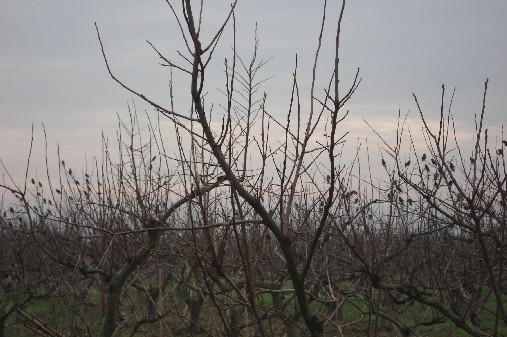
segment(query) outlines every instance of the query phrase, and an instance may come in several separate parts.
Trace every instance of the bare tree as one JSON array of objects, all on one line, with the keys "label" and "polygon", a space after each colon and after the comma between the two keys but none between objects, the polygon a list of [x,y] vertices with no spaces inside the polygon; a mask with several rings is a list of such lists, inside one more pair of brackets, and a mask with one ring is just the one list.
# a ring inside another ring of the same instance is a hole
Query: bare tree
[{"label": "bare tree", "polygon": [[[149,43],[164,65],[171,69],[170,102],[167,107],[124,83],[112,70],[97,24],[97,35],[108,73],[117,83],[158,112],[155,124],[148,113],[144,125],[133,107],[127,119],[120,119],[115,143],[104,137],[102,153],[80,172],[58,157],[57,175],[47,166],[44,183],[29,178],[30,158],[24,183],[19,186],[12,178],[0,186],[16,196],[9,222],[21,216],[28,236],[46,263],[60,267],[61,285],[51,290],[73,318],[69,331],[76,335],[105,337],[148,333],[155,334],[290,336],[346,335],[353,324],[369,335],[378,336],[384,328],[399,336],[418,335],[421,328],[449,321],[473,336],[499,335],[505,322],[505,247],[506,173],[502,144],[491,146],[482,125],[485,107],[478,118],[475,147],[469,156],[459,145],[450,111],[445,115],[443,93],[439,130],[432,130],[418,103],[426,145],[422,156],[401,116],[394,145],[377,133],[383,143],[381,163],[385,172],[377,172],[368,154],[365,168],[360,145],[350,163],[339,160],[347,132],[341,128],[348,102],[360,84],[359,69],[345,93],[340,83],[340,36],[346,1],[341,2],[333,31],[334,58],[326,78],[317,77],[329,14],[328,3],[324,1],[308,93],[300,92],[300,77],[296,58],[286,116],[279,120],[269,106],[268,95],[263,92],[263,67],[269,60],[261,59],[257,32],[251,57],[245,58],[236,48],[236,0],[223,14],[223,21],[208,39],[204,38],[203,4],[182,0],[180,8],[166,1],[178,24],[187,51],[179,53],[183,67]],[[224,68],[225,80],[216,97],[213,92],[216,83],[208,83],[209,68],[226,30],[232,33],[231,49]],[[187,97],[173,97],[172,71],[180,72],[190,79]],[[190,101],[188,112],[175,111],[175,98]],[[480,323],[485,314],[496,319],[495,327],[489,330]],[[343,315],[344,307],[354,309],[358,316],[352,319]],[[100,324],[88,319],[88,310],[99,314]],[[486,303],[494,297],[495,312],[487,312]],[[402,152],[402,144],[408,140],[409,153]],[[18,308],[30,302],[20,297]],[[166,129],[160,119],[171,122]]]},{"label": "bare tree", "polygon": [[35,301],[49,298],[52,291],[53,286],[50,281],[50,271],[44,257],[40,258],[36,249],[31,245],[32,241],[29,236],[29,231],[21,214],[18,213],[19,209],[9,206],[10,210],[6,211],[0,219],[0,310],[0,336],[6,336],[5,329],[9,319],[14,322],[11,318]]},{"label": "bare tree", "polygon": [[[498,334],[498,328],[506,323],[505,306],[501,298],[505,295],[504,266],[506,257],[505,246],[505,207],[506,179],[503,152],[504,143],[489,145],[488,130],[483,127],[488,80],[485,82],[482,110],[477,117],[474,145],[471,151],[462,147],[457,137],[451,110],[452,97],[446,114],[445,89],[442,85],[442,97],[438,129],[431,128],[416,96],[414,96],[423,124],[422,132],[426,142],[426,149],[417,151],[411,136],[409,140],[413,162],[404,160],[400,150],[404,132],[411,132],[400,118],[397,141],[393,146],[384,141],[385,152],[393,161],[391,181],[394,186],[389,193],[391,202],[405,213],[414,212],[413,224],[405,230],[404,239],[412,242],[410,248],[413,267],[404,271],[407,275],[397,280],[391,280],[382,287],[396,299],[401,302],[411,299],[430,307],[468,333],[474,336],[488,336]],[[495,327],[491,332],[481,325],[480,316],[486,309],[485,304],[492,295],[496,304],[495,311],[487,313],[495,317]]]},{"label": "bare tree", "polygon": [[[222,25],[208,42],[201,39],[202,6],[196,11],[190,0],[182,2],[181,14],[177,14],[175,7],[167,2],[180,26],[189,53],[185,58],[190,64],[191,68],[180,67],[157,51],[167,65],[190,75],[191,83],[189,90],[192,100],[191,114],[187,116],[165,108],[127,86],[112,73],[101,43],[107,68],[112,77],[125,88],[150,104],[181,127],[185,128],[195,140],[192,146],[199,147],[203,153],[210,154],[210,159],[221,172],[230,184],[231,206],[242,220],[242,214],[249,214],[252,220],[260,220],[276,241],[293,287],[299,313],[303,319],[309,333],[313,336],[322,336],[324,329],[324,319],[312,309],[307,291],[307,278],[329,217],[330,211],[339,196],[336,192],[339,168],[336,162],[336,147],[344,140],[338,126],[346,114],[341,110],[353,94],[360,82],[357,75],[348,91],[341,96],[339,89],[339,56],[341,24],[345,6],[343,1],[337,22],[335,41],[335,63],[322,99],[315,93],[317,83],[316,72],[326,19],[327,3],[325,3],[314,63],[308,114],[304,123],[300,104],[297,75],[295,70],[293,93],[286,122],[276,121],[267,111],[264,100],[262,104],[262,114],[260,122],[261,136],[252,137],[253,126],[251,112],[252,93],[247,93],[246,115],[238,120],[234,119],[238,92],[234,87],[251,85],[252,63],[247,70],[248,77],[239,77],[236,69],[238,61],[234,40],[232,59],[226,62],[226,83],[224,92],[226,96],[225,112],[220,133],[215,133],[211,126],[213,116],[205,103],[206,84],[205,80],[208,65],[224,31],[229,24],[235,33],[235,1],[231,6]],[[298,258],[297,245],[293,242],[299,239],[298,228],[294,227],[291,220],[297,195],[302,193],[300,186],[306,183],[315,186],[318,196],[313,202],[317,205],[322,200],[324,206],[312,229],[305,238],[307,252],[305,260]],[[267,131],[273,123],[285,133],[285,144],[273,150]],[[248,167],[246,159],[254,154],[263,160],[260,167]],[[324,142],[316,142],[315,133],[318,128],[328,129]],[[269,161],[273,161],[275,176],[271,176]],[[253,284],[248,280],[247,287],[252,298]],[[326,187],[322,189],[321,184],[328,176]],[[265,194],[274,191],[270,196],[270,200],[265,200]],[[215,263],[217,272],[221,273],[219,264]],[[320,174],[320,181],[316,180],[315,174]],[[252,176],[248,172],[261,172]],[[276,164],[279,157],[282,165]],[[184,121],[191,126],[184,126]]]}]

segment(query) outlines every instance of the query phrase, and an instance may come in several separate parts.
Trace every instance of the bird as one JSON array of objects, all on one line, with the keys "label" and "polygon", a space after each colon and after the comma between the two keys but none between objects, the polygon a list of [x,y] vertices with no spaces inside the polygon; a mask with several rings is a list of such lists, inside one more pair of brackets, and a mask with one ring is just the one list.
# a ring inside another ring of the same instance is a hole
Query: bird
[{"label": "bird", "polygon": [[454,165],[451,163],[449,163],[449,166],[451,170],[452,171],[456,170],[455,169]]},{"label": "bird", "polygon": [[425,153],[422,155],[422,161],[425,161],[427,157]]},{"label": "bird", "polygon": [[382,157],[382,164],[385,168],[386,167],[386,163],[384,159]]},{"label": "bird", "polygon": [[31,181],[33,185],[34,184],[35,186],[35,181],[32,177]]},{"label": "bird", "polygon": [[405,167],[408,167],[411,163],[411,161],[409,160],[405,163]]}]

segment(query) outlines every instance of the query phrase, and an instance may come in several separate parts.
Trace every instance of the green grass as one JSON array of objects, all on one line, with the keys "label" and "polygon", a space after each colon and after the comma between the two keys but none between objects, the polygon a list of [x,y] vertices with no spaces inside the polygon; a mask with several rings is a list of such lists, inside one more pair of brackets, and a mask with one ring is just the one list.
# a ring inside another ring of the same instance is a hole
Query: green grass
[{"label": "green grass", "polygon": [[[35,316],[55,327],[62,332],[69,332],[72,325],[77,324],[84,327],[83,322],[75,319],[79,311],[93,335],[97,332],[100,324],[101,317],[100,294],[96,291],[91,291],[86,305],[76,304],[65,304],[54,298],[35,301],[25,309],[26,314]],[[360,299],[351,299],[343,304],[341,319],[335,322],[342,327],[345,336],[365,336],[368,329],[372,332],[376,321],[379,328],[379,336],[394,336],[393,332],[388,330],[389,324],[383,319],[374,315],[370,317],[360,314],[364,304]],[[173,291],[166,294],[165,306],[171,309],[171,313],[165,317],[164,330],[169,336],[168,329],[175,336],[187,335],[184,318],[188,313],[187,308],[174,289],[170,287]],[[281,318],[272,307],[272,298],[270,293],[264,293],[257,296],[256,303],[259,315],[264,318],[263,325],[266,330],[279,336],[283,330],[283,324]],[[455,336],[459,337],[468,335],[447,320],[446,322],[430,326],[421,326],[416,329],[420,336],[445,337]],[[203,308],[201,325],[214,335],[220,335],[222,323],[217,309],[208,298]],[[130,309],[129,316],[143,318],[146,299],[135,290],[130,290],[126,297],[125,307]],[[414,304],[399,314],[398,318],[408,325],[425,318],[431,317],[431,311],[419,304]],[[496,305],[493,295],[489,300],[481,314],[481,321],[483,328],[492,329],[496,326],[494,313]],[[36,335],[14,319],[14,314],[7,324],[6,336],[32,337]],[[157,335],[159,324],[149,324],[140,329],[136,336],[150,336]],[[226,303],[238,303],[228,294],[222,294],[215,298],[223,310],[227,307]],[[499,321],[499,336],[507,336],[507,326]],[[326,313],[325,307],[315,302],[311,305],[316,309]],[[332,326],[328,324],[329,336],[335,335],[332,331]],[[128,336],[132,330],[128,330],[121,336]],[[507,305],[507,296],[503,302]],[[245,331],[253,332],[248,327]]]},{"label": "green grass", "polygon": [[[77,318],[81,315],[85,321],[90,323],[88,328],[92,331],[97,330],[101,315],[100,307],[98,301],[88,302],[82,306],[80,303],[66,304],[62,303],[59,299],[52,297],[45,299],[38,299],[33,302],[22,311],[30,317],[35,317],[46,323],[51,327],[60,332],[64,333],[69,330],[72,325],[82,325],[82,321]],[[18,314],[12,314],[7,323],[6,336],[16,336],[25,337],[38,336],[20,322],[16,316]]]}]

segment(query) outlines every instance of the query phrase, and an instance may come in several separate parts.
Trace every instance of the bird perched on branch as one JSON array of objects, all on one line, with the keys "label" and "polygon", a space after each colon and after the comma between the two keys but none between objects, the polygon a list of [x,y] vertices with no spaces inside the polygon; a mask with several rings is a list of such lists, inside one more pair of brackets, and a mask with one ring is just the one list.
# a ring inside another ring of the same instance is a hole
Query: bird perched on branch
[{"label": "bird perched on branch", "polygon": [[160,231],[159,221],[153,218],[151,218],[147,221],[146,221],[144,225],[147,230],[148,228],[148,236],[153,239],[157,237]]}]

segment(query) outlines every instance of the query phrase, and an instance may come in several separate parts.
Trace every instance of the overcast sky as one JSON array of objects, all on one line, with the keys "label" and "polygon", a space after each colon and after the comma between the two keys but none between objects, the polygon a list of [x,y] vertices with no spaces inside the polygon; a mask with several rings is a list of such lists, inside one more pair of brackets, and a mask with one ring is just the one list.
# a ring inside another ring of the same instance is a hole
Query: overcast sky
[{"label": "overcast sky", "polygon": [[[116,114],[127,116],[127,102],[134,97],[117,85],[108,75],[101,55],[94,24],[98,24],[113,71],[128,84],[167,106],[169,73],[167,68],[159,66],[157,57],[145,41],[151,41],[172,60],[184,65],[176,50],[186,52],[179,29],[165,1],[159,0],[134,1],[2,0],[0,14],[0,157],[16,174],[23,167],[28,150],[31,126],[35,123],[36,139],[40,145],[41,123],[45,123],[51,152],[57,143],[61,144],[63,154],[78,166],[80,158],[100,148],[101,130],[112,136],[116,125]],[[485,78],[490,78],[487,125],[496,132],[507,120],[507,0],[478,1],[466,0],[424,1],[389,0],[383,1],[354,0],[348,2],[343,23],[341,54],[342,84],[350,83],[357,67],[361,68],[362,84],[350,104],[350,117],[347,125],[355,136],[370,136],[361,118],[371,121],[385,132],[392,131],[399,108],[403,113],[412,110],[411,117],[418,118],[411,93],[415,92],[430,118],[437,117],[441,86],[445,84],[449,93],[457,87],[453,110],[461,128],[472,130],[474,114],[480,112]],[[236,11],[239,52],[246,58],[251,53],[256,21],[260,43],[260,58],[273,58],[264,69],[262,77],[277,76],[264,85],[268,95],[268,109],[277,116],[283,116],[290,98],[291,78],[297,53],[303,102],[308,99],[308,86],[322,12],[322,1],[268,0],[240,0]],[[332,68],[334,31],[339,5],[334,3],[329,5],[327,27],[319,70],[321,77],[317,91],[322,92]],[[207,88],[213,95],[223,84],[224,57],[230,57],[231,33],[230,29],[224,35],[207,80]],[[205,1],[203,30],[205,37],[213,34],[229,8],[228,1]],[[188,81],[176,73],[176,109],[183,114],[189,109]],[[147,107],[136,99],[136,104],[143,109]]]}]

